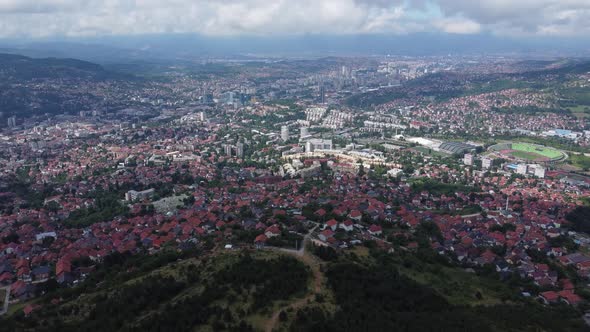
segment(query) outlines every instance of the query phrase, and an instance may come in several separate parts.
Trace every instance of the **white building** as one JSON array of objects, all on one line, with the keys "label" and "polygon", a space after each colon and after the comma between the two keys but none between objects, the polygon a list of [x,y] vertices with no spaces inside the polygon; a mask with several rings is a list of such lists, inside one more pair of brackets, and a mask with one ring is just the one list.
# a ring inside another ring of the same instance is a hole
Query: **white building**
[{"label": "white building", "polygon": [[493,159],[487,157],[483,157],[485,158],[482,158],[482,167],[484,170],[488,170],[492,167],[493,163]]},{"label": "white building", "polygon": [[301,127],[300,130],[300,139],[302,140],[308,138],[310,136],[309,132],[309,128],[307,127]]},{"label": "white building", "polygon": [[468,166],[472,166],[473,165],[474,157],[472,154],[465,154],[464,156],[463,163]]},{"label": "white building", "polygon": [[534,175],[539,178],[545,178],[545,175],[546,171],[545,167],[544,167],[540,165],[535,165],[534,170]]},{"label": "white building", "polygon": [[332,150],[333,148],[332,140],[316,139],[312,139],[306,142],[306,152],[313,152],[316,150]]},{"label": "white building", "polygon": [[244,144],[240,142],[236,144],[236,156],[239,158],[243,158],[244,156]]},{"label": "white building", "polygon": [[140,192],[133,190],[127,192],[124,198],[128,201],[135,201],[147,199],[152,197],[155,193],[155,189],[152,188],[147,190],[141,191]]},{"label": "white building", "polygon": [[289,135],[290,137],[289,130],[288,126],[282,126],[281,129],[281,140],[285,142],[289,140]]},{"label": "white building", "polygon": [[528,165],[524,164],[518,164],[518,165],[516,169],[516,173],[523,175],[526,175],[528,171]]}]

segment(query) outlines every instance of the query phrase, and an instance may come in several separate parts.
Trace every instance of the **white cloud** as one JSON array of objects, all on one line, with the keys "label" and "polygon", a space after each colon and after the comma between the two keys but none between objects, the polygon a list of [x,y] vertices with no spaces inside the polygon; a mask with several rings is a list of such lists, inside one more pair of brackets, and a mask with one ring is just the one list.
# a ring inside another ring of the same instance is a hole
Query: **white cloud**
[{"label": "white cloud", "polygon": [[590,32],[590,0],[480,0],[476,1],[470,0],[435,0],[444,16],[460,16],[477,22],[485,29],[500,35],[514,35],[527,36],[538,35],[587,36]]},{"label": "white cloud", "polygon": [[157,33],[191,32],[209,35],[236,35],[243,34],[266,35],[301,34],[309,33],[322,34],[388,33],[400,34],[421,31],[437,31],[468,34],[483,32],[513,35],[588,35],[590,31],[590,0],[372,0],[107,0],[0,0],[0,37],[24,37],[118,35]]},{"label": "white cloud", "polygon": [[468,19],[458,18],[445,18],[434,22],[434,25],[442,31],[447,33],[458,34],[475,34],[481,32],[481,25],[474,21]]}]

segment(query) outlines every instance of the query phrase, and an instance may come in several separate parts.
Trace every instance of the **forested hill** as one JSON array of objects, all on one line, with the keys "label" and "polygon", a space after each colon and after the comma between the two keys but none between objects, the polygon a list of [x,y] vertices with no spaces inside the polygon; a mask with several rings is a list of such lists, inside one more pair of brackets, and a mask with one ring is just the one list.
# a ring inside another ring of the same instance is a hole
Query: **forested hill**
[{"label": "forested hill", "polygon": [[[475,274],[463,270],[430,249],[421,248],[416,252],[399,251],[394,254],[384,252],[372,244],[370,248],[362,247],[341,254],[328,247],[309,248],[319,257],[296,258],[268,250],[220,252],[207,255],[197,249],[182,252],[167,250],[151,255],[110,254],[97,266],[88,259],[76,261],[78,267],[92,266],[95,270],[87,279],[73,288],[61,287],[54,280],[39,286],[39,298],[23,303],[14,304],[10,314],[0,318],[0,331],[222,331],[249,332],[269,330],[278,331],[351,331],[524,331],[571,332],[588,330],[581,317],[582,311],[563,304],[544,306],[533,300],[516,295],[516,290],[531,283],[514,277],[501,282],[496,277],[494,267],[482,269]],[[35,309],[31,315],[25,316],[23,309],[28,306]],[[278,323],[271,320],[278,312]]]},{"label": "forested hill", "polygon": [[105,70],[102,66],[94,63],[73,59],[64,59],[52,58],[36,59],[14,54],[0,54],[0,79],[5,83],[26,81],[38,79],[89,79],[93,80],[116,79],[130,79],[132,76]]}]

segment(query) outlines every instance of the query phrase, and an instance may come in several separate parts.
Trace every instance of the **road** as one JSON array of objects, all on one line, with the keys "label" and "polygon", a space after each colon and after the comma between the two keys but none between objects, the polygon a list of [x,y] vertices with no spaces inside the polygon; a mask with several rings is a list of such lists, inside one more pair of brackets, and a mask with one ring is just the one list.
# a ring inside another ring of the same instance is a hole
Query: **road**
[{"label": "road", "polygon": [[300,257],[304,256],[306,247],[308,242],[311,237],[311,236],[319,226],[319,224],[315,224],[317,225],[307,233],[304,237],[299,249],[298,250],[282,248],[274,248],[274,247],[271,249],[277,249],[283,252],[293,254]]},{"label": "road", "polygon": [[0,309],[0,315],[1,315],[5,314],[8,310],[9,303],[9,299],[11,288],[10,286],[6,286],[8,287],[0,288],[0,289],[5,291],[5,296],[4,303],[2,309],[1,311]]},{"label": "road", "polygon": [[306,246],[312,234],[320,226],[318,224],[304,236],[301,247],[297,250],[280,248],[271,248],[284,253],[293,255],[311,268],[313,276],[313,289],[308,295],[276,310],[265,325],[264,332],[272,332],[278,324],[280,313],[289,309],[291,309],[295,311],[305,306],[310,301],[314,300],[316,294],[320,293],[322,289],[324,280],[323,279],[323,275],[320,270],[320,263],[315,257],[308,253],[306,255],[305,250]]}]

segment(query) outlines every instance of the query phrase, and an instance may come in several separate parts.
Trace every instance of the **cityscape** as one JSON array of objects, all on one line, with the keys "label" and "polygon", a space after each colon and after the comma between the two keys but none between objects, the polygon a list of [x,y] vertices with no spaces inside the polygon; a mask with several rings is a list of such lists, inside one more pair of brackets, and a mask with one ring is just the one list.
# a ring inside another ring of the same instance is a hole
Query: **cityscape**
[{"label": "cityscape", "polygon": [[[321,53],[281,51],[235,52],[162,56],[152,47],[101,46],[48,41],[20,44],[0,38],[0,331],[473,331],[590,331],[590,53],[577,50],[568,53],[505,51],[410,54],[358,50]],[[0,0],[0,15],[15,15],[25,8],[4,9]],[[357,6],[370,14],[379,9],[370,1]],[[277,29],[294,29],[288,18]],[[48,33],[67,36],[53,25]],[[233,36],[235,25],[222,25]],[[71,56],[54,56],[56,48]],[[349,1],[334,2],[343,10]]]}]

